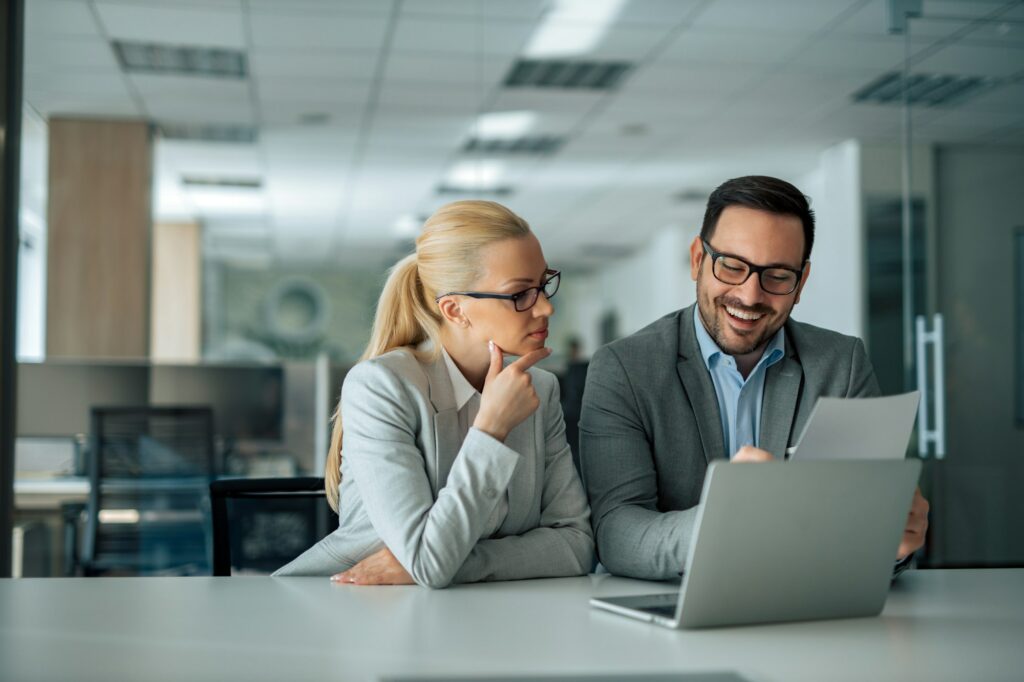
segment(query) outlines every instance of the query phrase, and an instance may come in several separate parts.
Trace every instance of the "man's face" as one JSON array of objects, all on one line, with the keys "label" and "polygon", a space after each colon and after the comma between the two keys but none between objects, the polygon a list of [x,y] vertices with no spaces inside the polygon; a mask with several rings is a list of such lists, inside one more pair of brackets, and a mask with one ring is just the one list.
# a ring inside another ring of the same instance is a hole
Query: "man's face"
[{"label": "man's face", "polygon": [[[758,275],[752,273],[743,284],[731,285],[718,281],[712,271],[712,257],[705,254],[699,235],[691,245],[691,276],[697,283],[697,298],[699,313],[706,328],[721,349],[729,355],[740,356],[761,352],[769,340],[786,321],[799,298],[810,269],[809,263],[805,266],[796,290],[787,296],[767,293],[761,288]],[[715,251],[739,258],[751,264],[779,266],[799,270],[803,264],[804,235],[800,218],[790,215],[780,215],[739,206],[730,206],[723,210],[708,245]]]}]

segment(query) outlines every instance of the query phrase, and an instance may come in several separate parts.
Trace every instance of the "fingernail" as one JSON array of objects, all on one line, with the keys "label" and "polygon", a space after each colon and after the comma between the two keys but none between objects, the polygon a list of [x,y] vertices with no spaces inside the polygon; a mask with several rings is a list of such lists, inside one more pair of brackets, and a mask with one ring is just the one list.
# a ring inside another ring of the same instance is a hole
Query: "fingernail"
[{"label": "fingernail", "polygon": [[339,574],[335,574],[330,577],[330,581],[333,582],[340,582],[341,580],[341,575]]},{"label": "fingernail", "polygon": [[489,340],[488,343],[488,347],[490,352],[493,352],[494,350],[494,342],[491,340]]}]

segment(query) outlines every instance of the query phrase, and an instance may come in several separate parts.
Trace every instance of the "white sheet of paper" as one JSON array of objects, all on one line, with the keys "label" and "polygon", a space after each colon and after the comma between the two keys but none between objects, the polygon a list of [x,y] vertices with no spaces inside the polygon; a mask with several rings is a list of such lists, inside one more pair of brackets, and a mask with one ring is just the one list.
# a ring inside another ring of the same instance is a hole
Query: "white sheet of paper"
[{"label": "white sheet of paper", "polygon": [[847,399],[819,397],[797,446],[790,449],[790,459],[812,460],[861,459],[904,459],[914,423],[920,396],[919,390],[907,393],[883,397]]}]

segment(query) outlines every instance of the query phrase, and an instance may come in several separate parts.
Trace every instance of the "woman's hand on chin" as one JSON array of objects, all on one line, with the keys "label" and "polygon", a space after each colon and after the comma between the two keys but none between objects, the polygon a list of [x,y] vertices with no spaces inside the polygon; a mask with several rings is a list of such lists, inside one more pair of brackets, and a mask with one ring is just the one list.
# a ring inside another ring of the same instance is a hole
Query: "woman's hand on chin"
[{"label": "woman's hand on chin", "polygon": [[489,345],[491,362],[482,393],[480,409],[473,426],[503,442],[510,430],[529,417],[538,407],[540,402],[527,369],[550,354],[550,348],[541,348],[524,355],[506,367],[503,367],[503,350],[491,341]]},{"label": "woman's hand on chin", "polygon": [[331,577],[332,582],[346,583],[360,585],[402,585],[415,584],[412,578],[387,547],[365,558],[354,566],[346,571],[336,574]]}]

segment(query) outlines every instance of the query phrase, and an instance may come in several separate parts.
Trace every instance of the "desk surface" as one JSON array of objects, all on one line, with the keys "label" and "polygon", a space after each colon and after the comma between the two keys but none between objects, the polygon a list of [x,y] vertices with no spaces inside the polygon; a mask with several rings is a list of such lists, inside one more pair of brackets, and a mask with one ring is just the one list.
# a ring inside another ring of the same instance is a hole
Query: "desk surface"
[{"label": "desk surface", "polygon": [[0,679],[23,680],[287,680],[310,679],[359,680],[415,676],[661,672],[734,670],[750,680],[1009,680],[1024,676],[1024,570],[908,571],[895,585],[880,618],[691,631],[673,631],[589,608],[587,599],[594,594],[633,594],[664,590],[664,585],[603,576],[460,586],[435,592],[421,587],[365,587],[334,585],[321,578],[151,578],[29,579],[0,581]]}]

